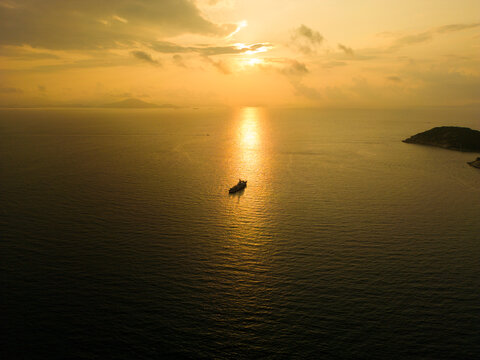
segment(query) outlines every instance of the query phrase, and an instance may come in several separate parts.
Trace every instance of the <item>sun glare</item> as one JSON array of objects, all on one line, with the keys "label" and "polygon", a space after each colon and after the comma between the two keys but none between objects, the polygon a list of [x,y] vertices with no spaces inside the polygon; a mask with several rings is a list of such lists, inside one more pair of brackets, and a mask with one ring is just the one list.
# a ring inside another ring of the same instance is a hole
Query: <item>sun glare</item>
[{"label": "sun glare", "polygon": [[250,66],[254,66],[259,65],[264,63],[264,60],[259,58],[251,58],[246,61],[246,64]]},{"label": "sun glare", "polygon": [[260,46],[255,45],[257,44],[249,45],[242,43],[236,43],[232,45],[234,46],[239,50],[246,50],[242,53],[245,54],[250,55],[258,53],[265,52],[271,49],[273,47],[269,44],[264,45]]},{"label": "sun glare", "polygon": [[262,46],[253,50],[248,50],[244,53],[247,54],[253,54],[258,53],[265,52],[269,50],[269,47],[267,46]]},{"label": "sun glare", "polygon": [[240,50],[249,48],[249,46],[243,43],[235,43],[234,45],[237,49],[241,49]]}]

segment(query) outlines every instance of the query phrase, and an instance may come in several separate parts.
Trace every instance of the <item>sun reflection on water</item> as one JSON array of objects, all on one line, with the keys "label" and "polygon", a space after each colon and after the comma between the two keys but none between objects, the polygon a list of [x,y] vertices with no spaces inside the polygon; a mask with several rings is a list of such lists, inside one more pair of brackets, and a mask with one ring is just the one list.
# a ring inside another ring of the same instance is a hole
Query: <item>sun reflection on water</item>
[{"label": "sun reflection on water", "polygon": [[247,107],[239,110],[232,120],[231,135],[229,147],[231,155],[228,168],[229,178],[236,179],[241,178],[248,181],[245,191],[229,195],[225,215],[226,240],[225,245],[231,255],[228,259],[228,266],[234,267],[239,274],[254,274],[247,276],[238,276],[236,283],[238,296],[232,306],[242,308],[251,300],[250,292],[254,283],[263,280],[269,266],[264,260],[270,248],[268,244],[274,236],[270,233],[271,221],[271,213],[268,201],[269,160],[268,151],[268,123],[268,115],[263,108]]},{"label": "sun reflection on water", "polygon": [[228,226],[232,243],[236,250],[236,254],[243,264],[254,261],[259,265],[257,256],[261,253],[264,242],[265,229],[267,225],[266,216],[266,196],[265,189],[266,185],[265,176],[268,166],[266,156],[266,140],[265,135],[266,118],[265,109],[254,107],[247,107],[239,110],[232,125],[232,133],[234,141],[231,146],[232,154],[230,172],[230,177],[234,179],[240,178],[248,181],[247,189],[230,197],[236,200],[236,206],[231,209],[231,218],[232,224]]},{"label": "sun reflection on water", "polygon": [[242,112],[242,118],[240,134],[240,141],[242,150],[256,149],[259,143],[259,131],[258,127],[259,115],[259,110],[256,108],[245,108]]},{"label": "sun reflection on water", "polygon": [[258,176],[262,169],[261,162],[263,142],[262,136],[263,138],[261,123],[261,119],[262,113],[261,109],[253,107],[249,107],[241,110],[240,116],[238,146],[239,163],[238,164],[239,176],[252,180],[258,180]]}]

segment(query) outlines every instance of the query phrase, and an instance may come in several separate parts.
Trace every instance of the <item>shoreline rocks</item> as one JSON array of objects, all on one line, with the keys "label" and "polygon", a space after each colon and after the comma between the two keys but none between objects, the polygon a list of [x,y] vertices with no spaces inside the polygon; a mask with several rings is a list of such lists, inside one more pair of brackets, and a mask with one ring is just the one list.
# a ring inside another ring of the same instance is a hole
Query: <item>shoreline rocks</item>
[{"label": "shoreline rocks", "polygon": [[477,157],[477,159],[473,161],[469,162],[466,162],[473,167],[478,168],[480,169],[480,157]]}]

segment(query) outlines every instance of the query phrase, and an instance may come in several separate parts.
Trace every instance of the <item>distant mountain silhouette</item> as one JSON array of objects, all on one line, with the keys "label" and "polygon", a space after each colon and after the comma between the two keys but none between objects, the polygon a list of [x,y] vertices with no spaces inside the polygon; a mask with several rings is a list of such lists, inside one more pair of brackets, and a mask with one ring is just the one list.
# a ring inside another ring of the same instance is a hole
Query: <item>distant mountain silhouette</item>
[{"label": "distant mountain silhouette", "polygon": [[170,104],[164,104],[160,105],[149,103],[139,99],[133,98],[129,98],[124,100],[104,105],[101,107],[114,108],[176,108],[177,106]]},{"label": "distant mountain silhouette", "polygon": [[424,132],[414,135],[407,139],[403,140],[403,142],[417,144],[433,146],[439,147],[452,150],[471,152],[480,152],[480,131],[474,130],[464,127],[445,126],[443,127],[436,127]]}]

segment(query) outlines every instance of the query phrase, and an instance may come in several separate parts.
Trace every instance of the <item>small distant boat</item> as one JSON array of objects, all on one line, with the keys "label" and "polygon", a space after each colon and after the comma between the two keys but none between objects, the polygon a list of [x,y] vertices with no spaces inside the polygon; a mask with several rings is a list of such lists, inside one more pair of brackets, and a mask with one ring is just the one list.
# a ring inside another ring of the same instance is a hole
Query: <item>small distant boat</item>
[{"label": "small distant boat", "polygon": [[236,185],[229,189],[229,193],[234,193],[239,191],[243,189],[247,186],[247,182],[248,181],[239,179],[239,181]]}]

